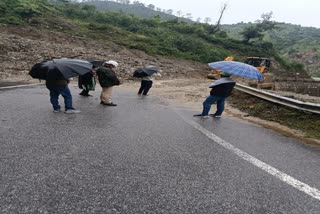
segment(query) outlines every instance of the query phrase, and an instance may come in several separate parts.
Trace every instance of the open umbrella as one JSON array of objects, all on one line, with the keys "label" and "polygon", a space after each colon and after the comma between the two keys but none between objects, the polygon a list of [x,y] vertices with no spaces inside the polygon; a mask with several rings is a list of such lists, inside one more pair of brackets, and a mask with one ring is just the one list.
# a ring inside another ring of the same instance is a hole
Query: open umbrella
[{"label": "open umbrella", "polygon": [[89,63],[90,61],[91,65],[92,63],[94,67],[99,67],[103,66],[103,65],[105,61],[106,60],[88,60]]},{"label": "open umbrella", "polygon": [[46,80],[49,78],[50,79],[59,79],[62,77],[66,79],[86,74],[92,70],[93,64],[89,63],[89,62],[84,60],[74,59],[62,58],[64,59],[55,59],[44,61],[40,63],[35,64],[32,68],[29,73],[30,76],[34,78]]},{"label": "open umbrella", "polygon": [[235,81],[229,77],[225,77],[227,78],[222,78],[213,82],[214,83],[209,84],[209,86],[207,87],[212,88],[215,86],[228,83],[234,83]]},{"label": "open umbrella", "polygon": [[256,68],[250,65],[244,63],[233,61],[220,61],[216,62],[208,63],[208,65],[212,68],[217,69],[229,74],[242,77],[259,80],[263,80],[263,76],[260,71]]},{"label": "open umbrella", "polygon": [[140,68],[133,73],[133,76],[136,77],[141,78],[147,76],[151,76],[151,75],[160,71],[160,68],[156,66],[147,66],[143,68]]}]

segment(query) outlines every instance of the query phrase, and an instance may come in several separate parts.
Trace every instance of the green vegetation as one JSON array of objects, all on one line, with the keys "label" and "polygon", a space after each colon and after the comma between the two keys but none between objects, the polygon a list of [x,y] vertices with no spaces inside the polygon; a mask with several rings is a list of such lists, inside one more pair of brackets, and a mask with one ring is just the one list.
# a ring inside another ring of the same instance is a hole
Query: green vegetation
[{"label": "green vegetation", "polygon": [[262,14],[261,19],[262,17],[262,20],[258,20],[256,24],[252,24],[244,28],[240,33],[243,37],[245,42],[248,43],[250,39],[254,39],[257,38],[260,40],[262,40],[264,36],[264,34],[262,33],[270,31],[275,28],[276,23],[272,21],[271,22],[272,12],[269,12],[271,13]]},{"label": "green vegetation", "polygon": [[1,3],[1,23],[21,25],[26,25],[30,24],[37,27],[45,26],[74,35],[98,39],[102,41],[112,41],[118,44],[131,48],[143,50],[149,54],[157,54],[198,61],[206,63],[209,62],[223,60],[226,56],[231,55],[235,56],[235,59],[242,60],[246,55],[265,56],[273,56],[273,51],[272,44],[260,41],[254,44],[244,44],[242,41],[228,38],[226,34],[222,32],[211,34],[212,25],[201,23],[189,23],[177,18],[169,20],[163,20],[158,16],[148,19],[139,18],[135,16],[116,12],[107,12],[97,11],[93,5],[65,3],[61,0],[52,4],[45,0],[6,0]]},{"label": "green vegetation", "polygon": [[[225,31],[215,32],[216,26],[205,23],[187,22],[183,19],[179,18],[163,19],[164,15],[159,10],[157,15],[147,19],[124,13],[125,9],[131,7],[136,11],[140,11],[143,7],[147,11],[157,12],[152,9],[152,5],[147,7],[137,3],[130,5],[123,1],[123,4],[107,1],[90,1],[85,4],[79,3],[71,3],[66,0],[4,0],[0,2],[0,23],[19,25],[31,25],[39,28],[43,27],[67,33],[73,35],[104,41],[110,41],[129,48],[142,50],[149,54],[156,54],[170,56],[178,58],[197,61],[205,63],[222,60],[229,55],[235,56],[235,60],[242,61],[248,56],[273,57],[278,61],[289,71],[301,71],[302,66],[296,63],[292,64],[277,54],[271,42],[260,39],[256,39],[249,42],[253,37],[246,37],[246,40],[238,39],[229,37]],[[274,28],[274,23],[270,21],[271,14],[266,14],[261,22],[256,24],[253,28],[257,29],[257,34],[261,39],[261,34]],[[100,11],[109,5],[119,7],[121,12]],[[98,11],[94,5],[100,7]],[[243,27],[240,32],[245,32]]]},{"label": "green vegetation", "polygon": [[[176,16],[172,15],[173,10],[163,10],[159,8],[155,8],[155,6],[151,4],[150,4],[146,6],[142,3],[138,1],[132,1],[132,4],[129,4],[130,1],[122,0],[120,0],[117,2],[109,0],[110,1],[93,0],[89,0],[91,1],[82,1],[83,4],[91,5],[96,7],[98,11],[117,12],[133,15],[142,18],[152,18],[156,16],[158,16],[163,20],[171,20],[177,18]],[[180,18],[187,22],[192,22],[191,20],[184,18]]]},{"label": "green vegetation", "polygon": [[[291,54],[300,51],[304,51],[311,50],[320,52],[320,29],[311,27],[302,27],[298,25],[286,24],[280,23],[276,23],[275,28],[269,31],[264,32],[264,40],[274,43],[274,48],[281,53],[287,53]],[[248,24],[242,23],[231,25],[222,25],[222,30],[226,31],[231,38],[240,39],[242,38],[241,32],[252,25],[251,23]]]}]

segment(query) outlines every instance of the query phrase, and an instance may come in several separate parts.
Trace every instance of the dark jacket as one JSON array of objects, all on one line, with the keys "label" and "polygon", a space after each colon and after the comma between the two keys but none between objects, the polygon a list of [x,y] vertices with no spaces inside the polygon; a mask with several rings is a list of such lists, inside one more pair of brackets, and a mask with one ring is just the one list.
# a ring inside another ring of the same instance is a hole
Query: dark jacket
[{"label": "dark jacket", "polygon": [[114,69],[103,67],[98,67],[100,68],[96,71],[101,87],[111,87],[115,85],[120,85],[120,81],[116,75],[116,73],[112,70]]},{"label": "dark jacket", "polygon": [[210,90],[210,95],[213,96],[215,96],[228,97],[231,93],[236,83],[234,82],[230,82],[232,83],[224,83],[219,85],[213,86],[211,92]]},{"label": "dark jacket", "polygon": [[68,85],[70,81],[64,78],[64,76],[57,70],[53,70],[47,73],[46,86],[49,87],[63,86],[67,86]]},{"label": "dark jacket", "polygon": [[91,91],[95,90],[95,88],[96,82],[94,77],[93,72],[89,72],[83,75],[78,77],[78,86],[80,89],[93,90]]}]

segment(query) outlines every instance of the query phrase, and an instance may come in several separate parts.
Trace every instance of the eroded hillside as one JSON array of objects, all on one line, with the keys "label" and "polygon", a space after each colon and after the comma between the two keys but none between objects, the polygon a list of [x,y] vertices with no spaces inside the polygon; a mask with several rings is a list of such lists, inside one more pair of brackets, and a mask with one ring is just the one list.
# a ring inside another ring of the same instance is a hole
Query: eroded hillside
[{"label": "eroded hillside", "polygon": [[129,78],[135,69],[142,66],[149,65],[155,65],[160,66],[163,72],[163,78],[182,78],[180,77],[192,78],[205,77],[210,70],[206,64],[189,61],[172,59],[160,56],[151,56],[146,54],[142,51],[136,50],[129,50],[111,42],[105,41],[103,43],[89,39],[78,37],[70,36],[57,32],[40,30],[30,27],[24,27],[0,26],[0,56],[2,60],[0,62],[0,80],[11,79],[23,79],[25,80],[30,79],[28,73],[31,67],[36,63],[48,58],[73,57],[84,59],[107,60],[112,59],[119,62],[119,74],[120,76]]}]

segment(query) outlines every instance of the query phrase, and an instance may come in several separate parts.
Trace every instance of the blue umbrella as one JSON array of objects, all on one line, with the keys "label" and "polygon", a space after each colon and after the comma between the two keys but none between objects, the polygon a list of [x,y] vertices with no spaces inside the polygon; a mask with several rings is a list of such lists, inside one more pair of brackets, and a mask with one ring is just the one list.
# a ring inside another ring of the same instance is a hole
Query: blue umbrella
[{"label": "blue umbrella", "polygon": [[256,68],[250,65],[244,63],[233,61],[220,61],[216,62],[208,63],[209,66],[215,69],[217,69],[229,74],[242,77],[259,80],[263,80],[264,78],[260,71]]}]

